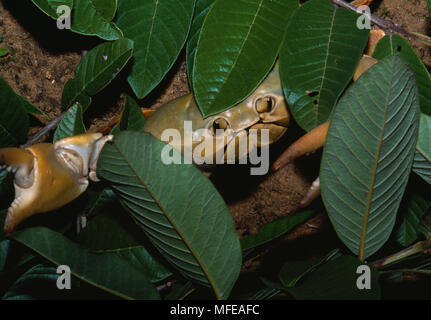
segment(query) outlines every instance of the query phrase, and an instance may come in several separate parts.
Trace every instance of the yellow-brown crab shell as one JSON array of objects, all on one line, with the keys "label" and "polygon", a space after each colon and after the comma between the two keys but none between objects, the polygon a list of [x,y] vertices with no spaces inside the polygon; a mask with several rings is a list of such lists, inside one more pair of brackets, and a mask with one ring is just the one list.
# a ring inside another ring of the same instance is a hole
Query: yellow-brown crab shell
[{"label": "yellow-brown crab shell", "polygon": [[24,149],[12,148],[0,149],[0,166],[6,167],[15,173],[14,185],[15,189],[15,199],[8,210],[4,228],[5,233],[12,233],[18,224],[34,214],[47,212],[61,207],[75,199],[87,189],[89,183],[88,178],[90,167],[94,167],[101,149],[106,141],[113,138],[109,136],[103,138],[101,133],[92,133],[64,139],[54,144],[42,143]]},{"label": "yellow-brown crab shell", "polygon": [[[262,129],[269,129],[269,144],[276,142],[284,135],[290,122],[290,114],[283,94],[278,67],[278,62],[273,69],[251,95],[242,102],[227,110],[211,116],[204,119],[192,94],[181,97],[167,103],[154,112],[146,122],[144,130],[160,140],[166,141],[179,151],[185,154],[194,155],[193,159],[196,160],[196,149],[201,158],[205,159],[205,163],[214,163],[215,158],[220,154],[225,156],[233,151],[237,159],[246,155],[237,152],[238,140],[244,138],[248,139],[250,130],[255,129],[259,135]],[[163,137],[166,129],[176,129],[181,135],[180,139],[173,139],[169,141]],[[219,121],[225,125],[223,134],[217,134],[215,128]],[[192,125],[191,132],[187,132],[188,128],[185,128],[185,121],[190,121]],[[264,108],[268,100],[272,103],[270,108]],[[258,137],[256,147],[263,147]],[[209,155],[203,152],[209,150],[213,150]],[[191,134],[193,140],[187,138]]]}]

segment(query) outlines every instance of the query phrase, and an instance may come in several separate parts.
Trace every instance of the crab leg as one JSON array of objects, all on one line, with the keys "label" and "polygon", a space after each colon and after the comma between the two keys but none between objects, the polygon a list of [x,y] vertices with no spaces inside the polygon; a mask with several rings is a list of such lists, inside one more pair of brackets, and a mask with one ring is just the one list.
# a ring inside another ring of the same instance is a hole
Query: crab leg
[{"label": "crab leg", "polygon": [[7,168],[10,168],[10,170],[15,171],[20,168],[31,168],[33,165],[33,161],[34,157],[31,153],[23,149],[15,148],[5,148],[0,150],[0,170]]},{"label": "crab leg", "polygon": [[353,0],[355,1],[350,2],[350,4],[356,7],[361,7],[359,6],[367,5],[367,6],[371,4],[374,1],[372,0]]},{"label": "crab leg", "polygon": [[28,151],[23,149],[15,148],[5,148],[0,150],[0,171],[6,169],[11,172],[15,173],[15,183],[23,188],[29,187],[32,183],[33,176],[31,175],[34,165],[34,156]]},{"label": "crab leg", "polygon": [[301,207],[306,207],[315,199],[319,196],[321,192],[320,187],[320,178],[318,177],[312,184],[307,193],[301,201],[300,203]]},{"label": "crab leg", "polygon": [[312,130],[303,136],[291,145],[276,161],[272,166],[271,171],[276,171],[284,167],[298,158],[308,153],[315,151],[320,148],[324,145],[329,125],[329,122],[325,122]]},{"label": "crab leg", "polygon": [[[292,162],[296,159],[306,154],[314,151],[320,148],[324,145],[329,126],[329,121],[320,125],[309,132],[303,136],[291,145],[276,161],[273,165],[271,169],[272,172],[276,171],[282,168]],[[300,203],[302,207],[306,207],[315,199],[320,195],[320,181],[318,177],[312,184],[307,193]]]}]

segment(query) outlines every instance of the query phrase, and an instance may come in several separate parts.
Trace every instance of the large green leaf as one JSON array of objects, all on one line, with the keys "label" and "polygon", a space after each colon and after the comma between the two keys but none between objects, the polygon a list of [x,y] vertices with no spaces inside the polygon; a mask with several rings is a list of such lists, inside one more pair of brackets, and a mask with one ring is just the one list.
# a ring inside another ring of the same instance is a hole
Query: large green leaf
[{"label": "large green leaf", "polygon": [[425,114],[421,114],[420,119],[419,132],[419,136],[418,141],[416,147],[416,151],[413,166],[413,171],[424,179],[427,183],[431,184],[431,117]]},{"label": "large green leaf", "polygon": [[173,65],[185,43],[189,30],[193,13],[195,0],[166,0],[162,1],[156,0],[150,0],[146,1],[138,0],[121,0],[119,4],[117,21],[117,25],[123,30],[125,36],[133,40],[135,44],[134,61],[130,76],[129,75],[128,80],[134,92],[139,99],[144,98],[163,78]]},{"label": "large green leaf", "polygon": [[293,15],[286,32],[286,38],[280,53],[280,70],[285,96],[291,112],[299,125],[304,129],[308,131],[327,120],[339,97],[351,79],[367,41],[369,30],[361,30],[357,28],[356,23],[358,15],[345,9],[335,6],[328,0],[310,0],[303,4]]},{"label": "large green leaf", "polygon": [[41,10],[46,14],[51,17],[51,18],[56,19],[61,15],[57,13],[58,6],[68,6],[71,10],[73,7],[73,0],[32,0],[33,3]]},{"label": "large green leaf", "polygon": [[122,258],[115,254],[104,254],[94,253],[72,242],[60,234],[49,229],[40,227],[23,230],[15,234],[10,238],[23,244],[51,262],[57,265],[68,265],[73,275],[86,282],[101,289],[123,298],[130,299],[158,299],[159,297],[155,288],[150,282],[144,273],[132,266]]},{"label": "large green leaf", "polygon": [[396,235],[397,241],[401,245],[406,247],[412,244],[418,240],[419,232],[419,228],[420,222],[423,216],[428,213],[431,203],[431,201],[427,200],[419,194],[414,192],[407,194],[406,200],[405,207],[399,228]]},{"label": "large green leaf", "polygon": [[110,0],[106,0],[102,1],[98,0],[74,0],[72,14],[72,23],[71,30],[74,32],[85,35],[93,36],[97,36],[105,40],[115,40],[121,38],[123,35],[120,29],[111,21],[115,14],[117,2],[116,1]]},{"label": "large green leaf", "polygon": [[341,255],[340,250],[336,249],[327,254],[325,257],[316,260],[296,261],[290,261],[284,264],[279,273],[278,277],[281,283],[286,287],[291,287],[295,286],[298,282],[311,272],[325,263],[334,259]]},{"label": "large green leaf", "polygon": [[417,137],[419,112],[419,104],[414,73],[399,56],[390,56],[375,65],[362,75],[359,80],[349,88],[338,104],[333,115],[327,136],[320,170],[322,197],[331,221],[339,237],[349,249],[363,259],[376,252],[388,239],[394,226],[396,215],[410,174]]},{"label": "large green leaf", "polygon": [[133,41],[126,39],[120,39],[113,42],[102,43],[91,50],[84,56],[75,71],[75,77],[67,82],[64,88],[62,99],[62,106],[66,109],[78,102],[82,105],[84,112],[92,102],[90,96],[95,95],[109,84],[123,68],[132,56],[133,48]]},{"label": "large green leaf", "polygon": [[248,236],[241,239],[241,246],[243,251],[254,248],[269,242],[287,233],[299,225],[303,223],[313,216],[317,212],[314,210],[305,210],[305,211],[298,213],[293,216],[287,216],[269,223],[261,227],[257,234]]},{"label": "large green leaf", "polygon": [[95,8],[97,8],[97,11],[103,16],[105,20],[112,21],[115,16],[117,8],[117,0],[92,0],[92,2]]},{"label": "large green leaf", "polygon": [[431,77],[427,69],[407,40],[397,35],[387,35],[378,42],[374,52],[373,57],[379,60],[387,56],[396,54],[402,57],[409,65],[415,73],[418,90],[421,111],[431,116]]},{"label": "large green leaf", "polygon": [[187,277],[205,285],[211,285],[218,298],[227,298],[239,274],[241,263],[241,249],[232,218],[222,198],[207,178],[193,165],[164,164],[161,159],[163,150],[175,153],[180,156],[172,147],[154,138],[150,134],[126,131],[116,136],[114,142],[106,145],[102,151],[98,164],[98,176],[109,181],[117,194],[138,225],[143,229],[149,238],[168,261]]},{"label": "large green leaf", "polygon": [[91,185],[85,194],[87,197],[87,207],[83,210],[86,217],[91,218],[94,216],[105,213],[107,209],[115,211],[118,210],[119,202],[113,191],[111,189],[95,190],[94,185],[89,184]]},{"label": "large green leaf", "polygon": [[358,289],[357,285],[357,281],[361,274],[357,274],[357,268],[364,263],[350,256],[342,256],[322,265],[309,275],[299,287],[289,287],[285,289],[297,299],[302,300],[319,300],[323,299],[328,300],[341,300],[380,299],[380,288],[378,280],[379,274],[377,270],[370,266],[371,285],[371,289]]},{"label": "large green leaf", "polygon": [[64,138],[69,137],[76,135],[85,133],[86,131],[83,121],[83,113],[81,105],[78,103],[71,107],[65,114],[62,118],[55,132],[54,131],[54,136],[53,141],[54,143]]},{"label": "large green leaf", "polygon": [[[86,247],[99,253],[110,253],[115,254],[121,257],[139,270],[145,273],[148,278],[152,283],[162,281],[173,274],[168,270],[155,259],[150,254],[142,245],[142,239],[137,235],[142,234],[136,225],[124,211],[116,211],[115,214],[105,214],[96,216],[94,219],[90,220],[86,228],[79,234],[78,241]],[[113,212],[113,208],[111,204],[111,208],[106,207],[104,211]],[[110,205],[111,201],[107,200],[107,205]]]},{"label": "large green leaf", "polygon": [[25,104],[25,100],[16,94],[6,81],[0,77],[0,148],[15,146],[25,142],[29,128],[29,119],[24,104]]},{"label": "large green leaf", "polygon": [[205,18],[213,4],[214,4],[215,0],[196,0],[195,10],[193,19],[187,43],[186,51],[186,55],[187,73],[189,77],[189,83],[192,92],[193,90],[193,83],[192,79],[194,62],[198,41],[202,26]]},{"label": "large green leaf", "polygon": [[[62,292],[57,289],[56,282],[60,275],[56,273],[56,268],[52,267],[48,267],[40,264],[37,264],[28,270],[18,278],[3,296],[1,300],[24,300],[47,299],[55,297],[58,299]],[[73,282],[71,282],[71,283],[73,287]]]},{"label": "large green leaf", "polygon": [[221,112],[241,101],[251,94],[265,77],[274,64],[282,42],[286,26],[292,13],[298,6],[298,0],[217,0],[214,4],[206,17],[199,37],[192,75],[195,98],[204,117]]}]

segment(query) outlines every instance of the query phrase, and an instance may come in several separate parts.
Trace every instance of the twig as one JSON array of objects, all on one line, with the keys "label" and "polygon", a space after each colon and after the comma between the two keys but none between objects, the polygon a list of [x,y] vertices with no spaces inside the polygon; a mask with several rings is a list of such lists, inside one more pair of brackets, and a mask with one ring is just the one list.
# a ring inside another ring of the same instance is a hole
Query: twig
[{"label": "twig", "polygon": [[[421,34],[409,32],[409,31],[401,27],[390,20],[387,20],[375,15],[370,14],[370,21],[375,25],[386,31],[389,31],[393,33],[397,33],[413,39],[417,40],[430,46],[431,46],[431,38]],[[342,7],[351,11],[357,12],[357,8],[354,6],[348,3],[343,0],[331,0],[332,3],[340,7]]]},{"label": "twig", "polygon": [[51,121],[43,128],[33,136],[23,145],[21,146],[24,148],[28,147],[34,144],[39,141],[42,137],[50,131],[54,129],[58,125],[62,118],[64,114],[63,112],[62,114]]},{"label": "twig", "polygon": [[377,268],[381,268],[387,266],[391,264],[399,261],[405,258],[412,256],[412,255],[424,252],[430,248],[431,246],[431,237],[430,237],[426,239],[426,240],[418,242],[415,244],[401,251],[384,258],[371,263],[371,265]]}]

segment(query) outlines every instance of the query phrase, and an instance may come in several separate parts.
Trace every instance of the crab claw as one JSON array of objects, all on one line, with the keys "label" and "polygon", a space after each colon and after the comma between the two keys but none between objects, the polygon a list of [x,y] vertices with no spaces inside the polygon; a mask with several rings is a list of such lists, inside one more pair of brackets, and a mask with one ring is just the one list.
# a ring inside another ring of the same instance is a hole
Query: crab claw
[{"label": "crab claw", "polygon": [[18,224],[34,214],[47,212],[61,207],[75,199],[87,189],[89,176],[97,179],[95,172],[98,157],[105,142],[113,138],[111,136],[103,137],[101,133],[95,134],[85,134],[61,140],[54,144],[43,143],[32,146],[25,149],[11,148],[0,149],[0,169],[8,168],[15,173],[14,185],[15,189],[15,198],[7,212],[4,228],[5,233],[12,233]]}]

